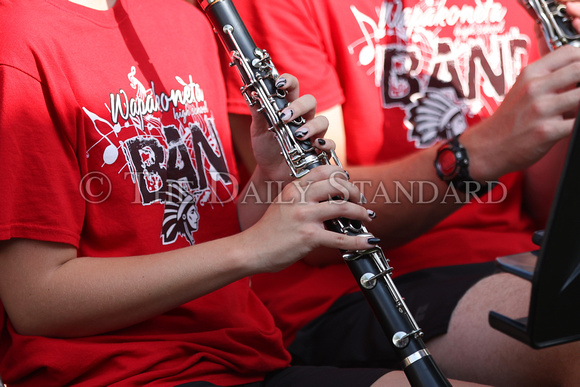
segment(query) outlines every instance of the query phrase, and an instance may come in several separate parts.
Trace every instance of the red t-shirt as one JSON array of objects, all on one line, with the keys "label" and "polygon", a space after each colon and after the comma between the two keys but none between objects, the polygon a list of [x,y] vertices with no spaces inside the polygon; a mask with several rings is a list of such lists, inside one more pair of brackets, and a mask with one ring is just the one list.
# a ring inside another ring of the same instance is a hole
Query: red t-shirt
[{"label": "red t-shirt", "polygon": [[[0,207],[0,239],[25,238],[65,243],[78,247],[78,256],[109,257],[158,253],[231,235],[239,231],[234,197],[237,192],[237,175],[227,119],[224,81],[219,75],[218,49],[211,29],[202,13],[181,0],[119,0],[110,11],[95,11],[65,0],[2,2],[0,6],[0,186],[6,187]],[[282,345],[282,336],[268,311],[250,288],[246,278],[154,318],[120,330],[96,336],[65,339],[18,335],[1,309],[0,375],[11,386],[111,385],[174,385],[185,381],[204,380],[221,385],[234,385],[261,380],[267,372],[289,365],[289,356]]]},{"label": "red t-shirt", "polygon": [[[436,146],[446,139],[463,131],[493,113],[523,67],[538,57],[531,18],[516,1],[435,1],[430,5],[423,1],[398,1],[366,0],[268,1],[236,0],[236,6],[258,46],[267,50],[280,73],[289,72],[299,77],[301,94],[314,94],[320,111],[342,103],[346,129],[348,164],[369,165],[398,159],[424,148]],[[522,173],[513,173],[502,178],[500,186],[483,198],[485,204],[469,203],[413,242],[386,252],[396,276],[422,268],[492,260],[499,256],[534,249],[531,242],[532,222],[522,210]],[[327,309],[338,297],[359,289],[345,265],[314,269],[301,262],[280,273],[254,276],[252,286],[273,313],[289,344],[297,330]],[[230,71],[227,83],[230,112],[244,114],[248,109],[240,96],[238,75]],[[386,197],[380,187],[364,192],[368,200],[381,200],[396,206],[397,197]]]}]

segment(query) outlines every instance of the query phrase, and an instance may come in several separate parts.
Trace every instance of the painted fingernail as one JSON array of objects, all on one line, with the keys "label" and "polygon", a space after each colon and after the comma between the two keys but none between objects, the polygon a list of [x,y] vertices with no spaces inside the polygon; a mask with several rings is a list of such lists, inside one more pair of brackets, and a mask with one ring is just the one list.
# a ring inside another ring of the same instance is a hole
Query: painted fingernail
[{"label": "painted fingernail", "polygon": [[287,79],[283,77],[279,77],[275,84],[275,85],[278,89],[279,88],[283,86],[287,83]]},{"label": "painted fingernail", "polygon": [[306,130],[302,129],[303,130],[299,130],[295,132],[295,137],[299,138],[303,138],[308,132],[307,128]]},{"label": "painted fingernail", "polygon": [[369,238],[367,241],[369,244],[376,245],[380,243],[380,239],[375,237],[371,237],[373,238]]},{"label": "painted fingernail", "polygon": [[375,219],[376,217],[377,216],[375,212],[369,209],[367,209],[368,216],[372,219]]},{"label": "painted fingernail", "polygon": [[323,139],[318,139],[317,141],[319,144],[320,145],[324,146],[326,143],[327,142]]},{"label": "painted fingernail", "polygon": [[292,109],[286,109],[288,110],[284,110],[281,114],[281,118],[283,121],[287,121],[291,118],[294,113]]}]

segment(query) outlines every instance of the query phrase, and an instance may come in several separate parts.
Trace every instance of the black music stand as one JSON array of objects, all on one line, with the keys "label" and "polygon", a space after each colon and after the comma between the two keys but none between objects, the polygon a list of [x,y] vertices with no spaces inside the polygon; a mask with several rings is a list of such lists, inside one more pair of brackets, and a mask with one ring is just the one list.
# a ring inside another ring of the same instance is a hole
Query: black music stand
[{"label": "black music stand", "polygon": [[580,152],[580,111],[575,124],[558,188],[551,210],[546,230],[541,240],[537,242],[541,247],[537,251],[498,258],[497,262],[502,270],[519,276],[532,282],[532,290],[528,317],[514,320],[492,311],[489,315],[489,322],[492,327],[536,349],[566,343],[580,339]]}]

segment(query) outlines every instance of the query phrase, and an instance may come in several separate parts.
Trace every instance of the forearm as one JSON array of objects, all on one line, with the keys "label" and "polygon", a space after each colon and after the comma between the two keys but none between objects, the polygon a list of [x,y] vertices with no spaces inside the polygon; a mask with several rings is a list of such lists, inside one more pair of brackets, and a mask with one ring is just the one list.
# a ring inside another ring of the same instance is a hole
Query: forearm
[{"label": "forearm", "polygon": [[240,235],[213,242],[209,242],[165,253],[132,257],[112,258],[63,258],[76,256],[76,249],[66,245],[25,240],[4,242],[0,250],[2,256],[1,269],[13,275],[3,277],[0,286],[0,296],[15,328],[22,334],[72,337],[98,334],[133,325],[197,298],[253,273],[251,262],[243,257],[244,236]]},{"label": "forearm", "polygon": [[241,229],[245,230],[257,222],[280,193],[285,185],[290,181],[290,169],[284,165],[282,169],[286,170],[283,174],[285,178],[272,178],[264,176],[260,167],[256,167],[248,183],[241,192],[237,199],[238,217]]},{"label": "forearm", "polygon": [[257,273],[278,271],[288,266],[318,247],[329,247],[345,250],[369,249],[376,243],[373,239],[342,235],[325,230],[322,224],[329,219],[345,217],[360,221],[370,220],[366,208],[353,203],[331,204],[324,200],[346,190],[349,195],[361,197],[355,186],[342,179],[342,184],[330,182],[330,177],[342,172],[338,167],[324,166],[315,169],[296,184],[287,184],[274,202],[261,205],[247,204],[253,221],[257,213],[264,213],[251,228],[232,236],[168,252],[131,257],[105,258],[77,257],[77,250],[70,245],[29,240],[12,240],[0,242],[0,298],[15,329],[21,334],[70,337],[93,335],[123,328],[138,323],[221,288],[237,280]]},{"label": "forearm", "polygon": [[437,149],[435,147],[414,154],[403,159],[384,164],[369,166],[349,166],[348,170],[354,184],[359,186],[368,201],[367,207],[376,212],[377,216],[368,226],[369,230],[376,236],[380,238],[382,247],[392,248],[403,244],[423,234],[459,208],[469,200],[465,194],[454,189],[438,178],[433,164]]}]

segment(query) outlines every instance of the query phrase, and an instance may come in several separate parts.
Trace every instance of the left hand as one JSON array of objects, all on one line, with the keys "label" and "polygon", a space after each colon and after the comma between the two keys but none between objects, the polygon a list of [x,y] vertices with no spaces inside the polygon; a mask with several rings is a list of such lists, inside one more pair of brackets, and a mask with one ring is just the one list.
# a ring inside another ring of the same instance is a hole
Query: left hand
[{"label": "left hand", "polygon": [[580,48],[565,45],[551,52],[542,58],[526,66],[522,71],[511,89],[492,116],[478,124],[462,135],[462,142],[470,154],[470,174],[476,181],[492,181],[508,173],[526,168],[538,161],[559,141],[565,138],[572,132],[580,98],[580,89],[576,86],[580,81]]},{"label": "left hand", "polygon": [[580,3],[576,0],[562,0],[559,2],[567,4],[566,5],[566,11],[569,16],[572,17],[572,24],[575,29],[580,33]]},{"label": "left hand", "polygon": [[[284,181],[289,179],[289,171],[288,167],[280,153],[280,147],[275,139],[273,133],[268,132],[268,125],[264,116],[252,108],[252,121],[251,130],[252,146],[257,165],[261,170],[264,177],[272,181]],[[299,97],[299,87],[298,80],[293,76],[289,74],[283,74],[278,79],[279,89],[287,91],[287,100],[291,103],[288,107],[282,110],[282,113],[288,113],[284,117],[284,122],[289,122],[301,116],[306,120],[300,131],[306,133],[299,140],[310,139],[316,147],[317,143],[316,139],[322,137],[328,128],[328,120],[323,116],[315,116],[316,108],[316,101],[314,97],[310,95],[306,95]],[[326,146],[328,149],[328,142]]]}]

